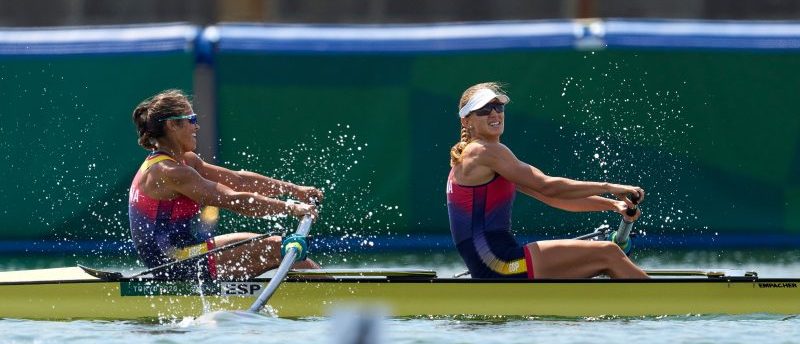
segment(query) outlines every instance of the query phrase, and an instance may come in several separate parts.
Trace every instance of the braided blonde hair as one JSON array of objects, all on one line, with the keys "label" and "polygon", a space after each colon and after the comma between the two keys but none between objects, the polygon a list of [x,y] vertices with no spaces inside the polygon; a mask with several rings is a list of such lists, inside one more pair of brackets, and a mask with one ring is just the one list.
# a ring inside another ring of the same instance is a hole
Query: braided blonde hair
[{"label": "braided blonde hair", "polygon": [[[468,144],[474,141],[469,130],[462,125],[460,133],[460,140],[451,148],[450,155],[450,162],[451,168],[461,162],[463,152]],[[497,94],[505,94],[500,83],[494,82],[484,82],[486,83],[481,83],[471,86],[464,91],[459,102],[459,109],[465,105],[476,92],[482,89],[488,89],[493,91]]]}]

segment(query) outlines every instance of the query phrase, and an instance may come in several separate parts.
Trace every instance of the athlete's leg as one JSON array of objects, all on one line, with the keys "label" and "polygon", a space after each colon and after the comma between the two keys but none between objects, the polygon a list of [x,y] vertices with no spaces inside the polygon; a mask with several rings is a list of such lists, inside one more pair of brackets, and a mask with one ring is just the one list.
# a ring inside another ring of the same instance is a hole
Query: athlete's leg
[{"label": "athlete's leg", "polygon": [[613,278],[648,278],[647,274],[633,263],[616,244],[608,241],[562,240],[548,240],[530,243],[527,245],[530,252],[534,270],[534,278],[584,278],[593,277],[601,274],[605,274]]},{"label": "athlete's leg", "polygon": [[[270,236],[220,252],[215,255],[217,267],[218,278],[247,279],[255,277],[278,266],[282,259],[280,250],[281,236]],[[216,248],[241,241],[250,239],[259,235],[255,233],[232,233],[214,237]],[[319,268],[319,265],[310,259],[294,263],[293,268],[300,269],[312,269]]]}]

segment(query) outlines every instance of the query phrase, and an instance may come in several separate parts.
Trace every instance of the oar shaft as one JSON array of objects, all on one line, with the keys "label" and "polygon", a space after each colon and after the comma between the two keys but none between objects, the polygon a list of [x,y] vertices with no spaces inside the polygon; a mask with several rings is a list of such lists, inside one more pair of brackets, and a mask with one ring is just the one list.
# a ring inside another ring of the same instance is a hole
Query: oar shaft
[{"label": "oar shaft", "polygon": [[[633,221],[629,222],[623,218],[621,221],[614,238],[615,243],[622,245],[626,243],[632,230],[633,225]],[[636,215],[638,210],[637,209],[640,198],[638,195],[631,194],[630,199],[633,204],[634,205],[626,210],[626,216],[632,217]]]},{"label": "oar shaft", "polygon": [[307,215],[302,218],[300,223],[298,226],[298,228],[295,233],[303,236],[307,236],[310,231],[310,228],[312,223],[312,219],[310,215]]},{"label": "oar shaft", "polygon": [[183,264],[201,259],[209,255],[234,248],[242,245],[260,240],[272,236],[272,234],[264,234],[236,242],[210,250],[204,253],[190,257],[185,259],[172,262],[148,269],[131,276],[128,278],[133,278],[147,275],[159,271],[164,270]]},{"label": "oar shaft", "polygon": [[294,263],[297,253],[296,249],[292,248],[286,253],[283,259],[273,278],[272,278],[264,291],[260,294],[258,299],[253,303],[249,309],[249,311],[255,313],[259,312],[268,301],[278,288],[283,279],[288,273],[289,270]]},{"label": "oar shaft", "polygon": [[623,219],[620,223],[619,227],[618,227],[616,236],[614,238],[615,243],[620,244],[624,244],[628,239],[633,227],[633,222],[628,222]]},{"label": "oar shaft", "polygon": [[[274,276],[265,289],[259,296],[257,300],[252,304],[248,311],[255,313],[259,312],[268,301],[278,288],[288,273],[291,267],[294,263],[298,253],[296,248],[293,247],[288,249],[281,262]],[[312,221],[311,216],[305,215],[301,221],[295,234],[301,235],[305,237],[309,233]]]},{"label": "oar shaft", "polygon": [[573,240],[585,240],[592,239],[598,237],[604,236],[608,233],[605,231],[598,231],[586,234],[573,238]]}]

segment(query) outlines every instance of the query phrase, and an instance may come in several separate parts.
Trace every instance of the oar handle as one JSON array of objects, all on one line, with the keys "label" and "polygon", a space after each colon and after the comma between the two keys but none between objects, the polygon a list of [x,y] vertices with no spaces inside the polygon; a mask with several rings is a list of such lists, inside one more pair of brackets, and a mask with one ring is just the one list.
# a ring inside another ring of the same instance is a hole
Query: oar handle
[{"label": "oar handle", "polygon": [[640,198],[638,194],[631,194],[628,198],[630,199],[633,204],[633,206],[628,208],[626,211],[626,215],[627,215],[631,217],[635,216],[637,211],[638,205]]},{"label": "oar handle", "polygon": [[[629,239],[630,234],[632,230],[633,221],[629,222],[623,218],[621,221],[615,236],[614,237],[614,242],[620,245],[624,245]],[[626,216],[632,217],[636,215],[639,201],[641,200],[638,194],[632,194],[628,196],[628,197],[634,205],[626,210]]]},{"label": "oar handle", "polygon": [[[287,275],[289,270],[294,263],[298,254],[297,248],[291,246],[286,252],[274,276],[255,302],[251,306],[248,310],[253,313],[258,313],[268,301],[278,288]],[[311,215],[305,215],[301,220],[295,233],[296,235],[307,236],[310,231],[310,228],[313,221]]]}]

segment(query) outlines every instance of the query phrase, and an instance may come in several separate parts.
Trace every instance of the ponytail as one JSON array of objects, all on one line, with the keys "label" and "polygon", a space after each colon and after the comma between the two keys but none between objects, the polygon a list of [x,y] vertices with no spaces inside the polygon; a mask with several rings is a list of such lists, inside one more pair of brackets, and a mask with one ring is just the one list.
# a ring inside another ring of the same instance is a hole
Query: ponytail
[{"label": "ponytail", "polygon": [[462,126],[461,130],[460,141],[455,144],[451,149],[450,154],[450,166],[452,167],[456,165],[461,162],[463,152],[467,145],[473,141],[469,132],[468,129]]},{"label": "ponytail", "polygon": [[166,90],[141,102],[134,110],[132,116],[133,121],[136,127],[138,138],[138,144],[144,148],[150,150],[156,150],[155,140],[165,135],[163,118],[183,115],[192,112],[191,105],[187,97],[179,90]]},{"label": "ponytail", "polygon": [[155,150],[156,148],[152,141],[152,136],[151,132],[148,127],[148,118],[149,102],[146,101],[139,104],[136,108],[133,113],[133,120],[135,125],[136,125],[138,137],[138,144],[144,148],[150,150]]}]

